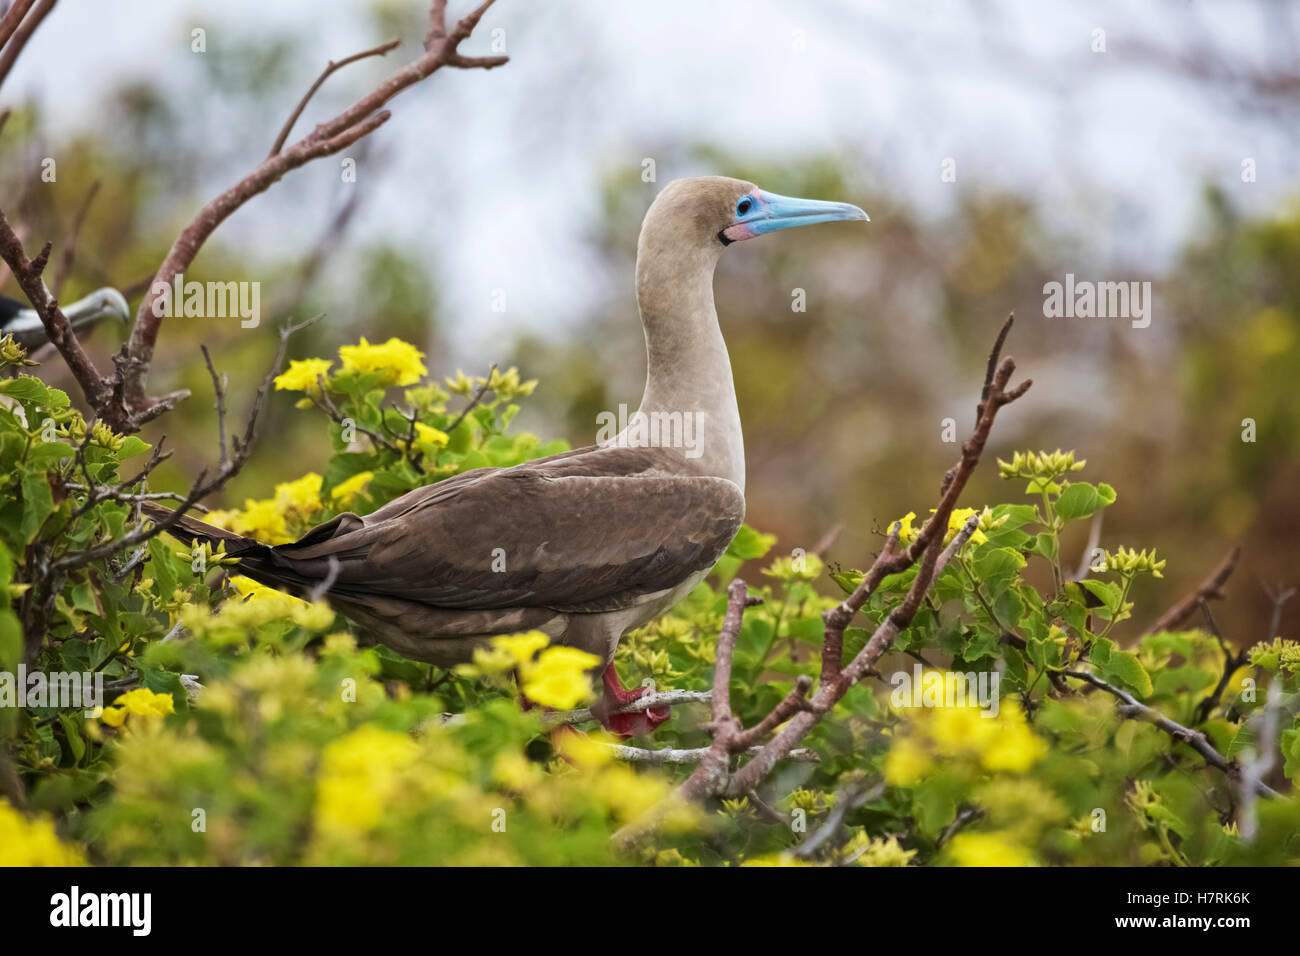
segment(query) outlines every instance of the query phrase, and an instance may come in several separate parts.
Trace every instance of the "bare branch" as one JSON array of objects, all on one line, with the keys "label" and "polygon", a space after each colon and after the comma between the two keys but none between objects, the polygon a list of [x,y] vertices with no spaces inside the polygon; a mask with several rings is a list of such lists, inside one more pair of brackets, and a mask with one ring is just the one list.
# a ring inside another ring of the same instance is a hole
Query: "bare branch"
[{"label": "bare branch", "polygon": [[43,258],[47,260],[49,246],[34,260],[28,260],[21,241],[10,225],[2,210],[0,210],[0,254],[40,318],[50,340],[64,359],[92,408],[99,410],[107,400],[111,386],[100,374],[82,347],[68,319],[59,308],[57,302],[46,287],[41,275],[43,271]]},{"label": "bare branch", "polygon": [[1278,735],[1280,719],[1283,713],[1281,680],[1274,679],[1269,686],[1265,705],[1261,713],[1252,717],[1249,723],[1257,732],[1258,747],[1247,747],[1244,752],[1245,764],[1240,771],[1238,826],[1242,839],[1248,844],[1254,842],[1258,831],[1256,801],[1263,778],[1273,771],[1278,754]]},{"label": "bare branch", "polygon": [[400,45],[401,40],[395,39],[370,49],[352,55],[337,61],[330,60],[320,75],[304,95],[286,121],[279,133],[267,157],[273,157],[281,152],[294,126],[312,97],[334,72],[352,63],[368,57],[385,55]]},{"label": "bare branch", "polygon": [[[652,694],[647,694],[627,703],[611,709],[607,716],[644,711],[653,707],[674,705],[688,702],[707,703],[712,699],[712,691],[665,690]],[[543,715],[542,722],[544,728],[590,722],[598,719],[588,707],[574,710],[548,712]]]},{"label": "bare branch", "polygon": [[[392,75],[366,96],[331,119],[320,124],[300,140],[271,154],[253,171],[204,206],[178,236],[154,276],[139,308],[128,347],[129,361],[115,397],[126,413],[114,427],[128,428],[147,412],[151,403],[144,393],[145,378],[152,358],[162,319],[152,308],[160,290],[191,264],[208,238],[237,209],[272,186],[287,173],[319,157],[336,154],[383,124],[391,115],[381,108],[399,93],[445,66],[491,68],[507,62],[507,57],[465,58],[457,50],[495,0],[487,0],[458,23],[454,29],[432,38],[424,54]],[[444,5],[435,3],[433,11],[436,20]]]},{"label": "bare branch", "polygon": [[0,86],[3,83],[29,39],[55,5],[58,0],[41,0],[29,16],[25,15],[32,5],[30,0],[18,0],[0,23]]},{"label": "bare branch", "polygon": [[[222,450],[222,460],[211,479],[207,478],[208,470],[202,470],[176,510],[148,525],[140,525],[119,539],[110,540],[83,550],[64,555],[50,565],[51,573],[60,574],[137,546],[170,529],[201,499],[221,488],[242,469],[248,458],[259,431],[261,415],[267,394],[284,361],[289,339],[297,332],[319,320],[320,315],[302,322],[280,328],[280,339],[275,356],[254,398],[242,439],[237,436],[230,437],[233,454],[227,456]],[[224,417],[224,401],[218,403],[219,420]],[[220,430],[224,436],[224,424]]]},{"label": "bare branch", "polygon": [[828,817],[816,831],[808,836],[792,853],[796,858],[805,859],[813,858],[822,845],[834,838],[838,840],[844,820],[848,813],[876,799],[884,793],[885,784],[879,783],[869,786],[866,779],[860,779],[844,793],[837,794],[834,805]]},{"label": "bare branch", "polygon": [[71,271],[75,261],[77,243],[85,220],[91,206],[101,187],[101,180],[94,180],[75,216],[72,227],[64,246],[60,264],[52,289],[52,295],[56,300],[61,294],[63,286]]},{"label": "bare branch", "polygon": [[[654,765],[679,764],[698,764],[708,756],[710,748],[675,749],[669,748],[653,750],[617,744],[606,744],[617,759]],[[785,755],[786,759],[802,762],[819,763],[820,759],[816,752],[806,748],[800,748],[791,751]]]},{"label": "bare branch", "polygon": [[[1213,746],[1205,734],[1177,723],[1156,710],[1140,702],[1127,692],[1090,673],[1079,671],[1064,671],[1065,676],[1088,683],[1113,695],[1122,702],[1117,713],[1126,718],[1144,720],[1155,725],[1176,739],[1186,743],[1203,756],[1207,763],[1223,772],[1234,781],[1241,781],[1240,768],[1219,753]],[[1275,797],[1280,795],[1266,784],[1256,781],[1256,790],[1261,794]]]},{"label": "bare branch", "polygon": [[36,0],[15,0],[0,19],[0,49],[3,49]]},{"label": "bare branch", "polygon": [[1153,622],[1143,633],[1151,634],[1176,628],[1192,615],[1203,600],[1218,599],[1223,597],[1221,589],[1233,571],[1241,554],[1241,546],[1233,546],[1206,579],[1199,584],[1195,590],[1183,598]]},{"label": "bare branch", "polygon": [[212,362],[210,354],[205,344],[200,344],[201,351],[214,388],[215,402],[214,406],[217,413],[219,442],[219,463],[221,467],[225,467],[228,461],[228,455],[225,424],[224,376],[219,376]]},{"label": "bare branch", "polygon": [[446,430],[447,434],[451,434],[468,416],[473,409],[479,405],[489,388],[492,377],[498,368],[494,362],[490,368],[487,376],[470,401],[460,414]]}]

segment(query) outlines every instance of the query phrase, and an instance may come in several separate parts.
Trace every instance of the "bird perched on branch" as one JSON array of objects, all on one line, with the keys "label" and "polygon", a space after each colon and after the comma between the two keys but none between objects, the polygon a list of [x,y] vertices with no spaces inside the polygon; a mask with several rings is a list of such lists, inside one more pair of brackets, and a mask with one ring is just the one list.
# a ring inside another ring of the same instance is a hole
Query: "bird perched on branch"
[{"label": "bird perched on branch", "polygon": [[[130,316],[127,300],[115,289],[106,286],[61,309],[76,332],[83,332],[107,317],[127,322]],[[49,339],[40,317],[35,310],[15,300],[0,295],[0,337],[11,333],[17,342],[30,352],[47,343]]]},{"label": "bird perched on branch", "polygon": [[[731,178],[704,177],[676,180],[665,187],[646,213],[637,247],[636,290],[647,346],[648,372],[642,405],[623,430],[597,444],[507,468],[478,468],[408,493],[368,515],[342,514],[293,543],[272,547],[187,517],[177,521],[176,534],[217,545],[239,559],[241,572],[264,584],[305,594],[327,582],[328,602],[382,642],[410,657],[446,666],[469,660],[475,647],[495,635],[537,628],[557,642],[587,650],[606,662],[603,698],[593,710],[612,731],[626,735],[648,732],[668,717],[667,708],[615,715],[609,711],[641,695],[620,685],[611,660],[621,636],[676,603],[706,576],[739,530],[745,511],[745,466],[742,433],[729,358],[715,311],[712,284],[718,257],[731,244],[793,226],[869,218],[855,205],[783,197]],[[172,513],[150,503],[154,517]]]}]

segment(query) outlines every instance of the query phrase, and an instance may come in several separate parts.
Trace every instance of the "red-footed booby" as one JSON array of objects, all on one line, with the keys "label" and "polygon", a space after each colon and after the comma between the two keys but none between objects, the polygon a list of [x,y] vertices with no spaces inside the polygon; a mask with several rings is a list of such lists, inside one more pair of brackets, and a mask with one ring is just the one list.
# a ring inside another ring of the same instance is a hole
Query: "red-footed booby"
[{"label": "red-footed booby", "polygon": [[[114,318],[125,323],[131,318],[128,304],[120,292],[110,287],[104,287],[64,307],[62,311],[75,331],[82,332],[105,318]],[[11,333],[17,342],[30,352],[49,342],[48,335],[37,312],[18,301],[0,295],[0,338]]]},{"label": "red-footed booby", "polygon": [[712,282],[719,255],[732,243],[793,226],[869,218],[855,205],[781,197],[734,178],[702,177],[669,182],[647,211],[638,242],[636,292],[647,344],[647,381],[641,406],[624,430],[593,445],[508,468],[478,468],[408,493],[368,515],[343,514],[316,528],[295,543],[271,547],[184,517],[177,533],[213,543],[224,541],[245,575],[268,585],[305,594],[336,572],[326,594],[331,605],[386,644],[409,657],[445,666],[471,660],[473,649],[495,635],[537,628],[557,642],[590,651],[605,661],[605,695],[594,710],[609,729],[624,735],[648,732],[668,717],[666,709],[614,716],[608,711],[642,693],[621,687],[611,657],[623,633],[648,622],[683,597],[706,576],[737,533],[746,510],[743,438],[729,358],[715,310]]}]

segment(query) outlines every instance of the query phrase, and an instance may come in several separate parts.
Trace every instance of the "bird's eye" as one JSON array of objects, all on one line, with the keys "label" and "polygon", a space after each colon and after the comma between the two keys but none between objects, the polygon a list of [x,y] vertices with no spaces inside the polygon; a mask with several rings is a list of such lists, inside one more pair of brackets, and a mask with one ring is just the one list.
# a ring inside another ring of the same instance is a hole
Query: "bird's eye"
[{"label": "bird's eye", "polygon": [[746,215],[751,210],[753,203],[751,199],[745,198],[740,201],[737,207],[737,214],[741,216]]}]

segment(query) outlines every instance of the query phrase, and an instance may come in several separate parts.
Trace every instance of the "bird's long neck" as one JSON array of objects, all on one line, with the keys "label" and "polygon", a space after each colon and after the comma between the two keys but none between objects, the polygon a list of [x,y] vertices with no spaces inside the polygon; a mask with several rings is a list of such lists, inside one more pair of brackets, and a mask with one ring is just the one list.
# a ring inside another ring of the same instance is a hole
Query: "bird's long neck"
[{"label": "bird's long neck", "polygon": [[729,479],[744,489],[745,469],[743,438],[728,352],[719,327],[712,290],[717,251],[686,248],[643,232],[638,248],[637,293],[647,344],[647,383],[639,412],[645,417],[659,419],[661,437],[680,421],[693,442],[681,449],[686,470]]}]

